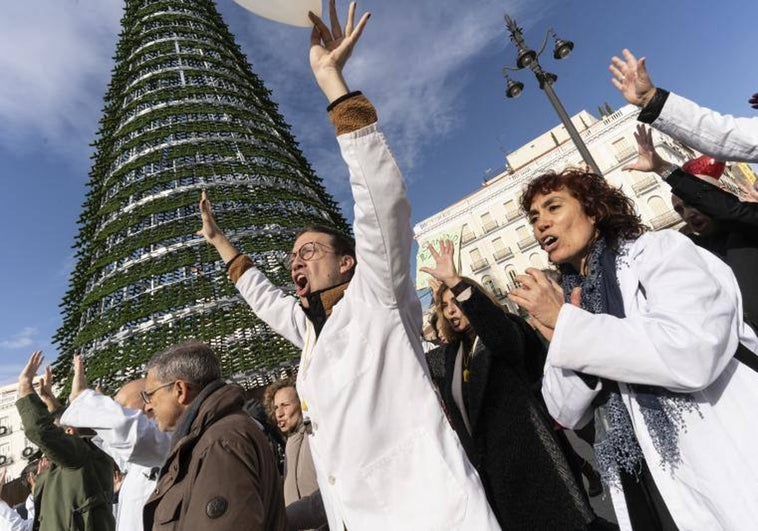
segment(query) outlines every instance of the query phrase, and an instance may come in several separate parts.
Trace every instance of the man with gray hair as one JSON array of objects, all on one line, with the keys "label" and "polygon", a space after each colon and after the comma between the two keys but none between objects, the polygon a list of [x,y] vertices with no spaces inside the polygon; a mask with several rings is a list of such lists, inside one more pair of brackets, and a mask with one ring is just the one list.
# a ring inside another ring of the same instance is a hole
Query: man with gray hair
[{"label": "man with gray hair", "polygon": [[254,530],[283,530],[287,528],[280,480],[272,452],[260,428],[243,410],[244,392],[239,386],[224,383],[218,360],[208,346],[195,340],[172,347],[156,355],[148,362],[145,389],[141,394],[147,410],[153,413],[160,429],[173,432],[170,453],[161,471],[156,489],[144,506],[144,529],[221,530],[243,529]]}]

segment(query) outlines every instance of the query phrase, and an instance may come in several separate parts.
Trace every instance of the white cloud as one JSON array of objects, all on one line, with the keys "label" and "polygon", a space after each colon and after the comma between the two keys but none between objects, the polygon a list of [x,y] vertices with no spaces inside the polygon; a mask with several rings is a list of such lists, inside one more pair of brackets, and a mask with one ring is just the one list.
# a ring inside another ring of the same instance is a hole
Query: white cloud
[{"label": "white cloud", "polygon": [[17,349],[31,346],[36,341],[34,339],[38,332],[37,328],[33,327],[25,327],[19,332],[8,339],[0,340],[0,348]]},{"label": "white cloud", "polygon": [[20,150],[30,143],[44,143],[50,149],[80,157],[90,150],[89,145],[93,139],[112,62],[123,3],[118,0],[43,0],[27,2],[4,2],[0,19],[0,70],[3,74],[0,86],[0,140],[7,146]]}]

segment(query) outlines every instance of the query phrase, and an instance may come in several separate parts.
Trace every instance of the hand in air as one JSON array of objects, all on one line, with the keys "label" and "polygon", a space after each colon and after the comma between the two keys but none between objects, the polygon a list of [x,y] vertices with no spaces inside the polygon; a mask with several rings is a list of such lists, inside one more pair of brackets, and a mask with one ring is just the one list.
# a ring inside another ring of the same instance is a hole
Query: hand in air
[{"label": "hand in air", "polygon": [[627,101],[632,104],[643,107],[648,103],[655,93],[656,89],[651,80],[646,68],[646,58],[637,59],[627,48],[622,51],[623,59],[616,56],[612,57],[609,69],[613,75],[612,82],[614,86],[618,89]]}]

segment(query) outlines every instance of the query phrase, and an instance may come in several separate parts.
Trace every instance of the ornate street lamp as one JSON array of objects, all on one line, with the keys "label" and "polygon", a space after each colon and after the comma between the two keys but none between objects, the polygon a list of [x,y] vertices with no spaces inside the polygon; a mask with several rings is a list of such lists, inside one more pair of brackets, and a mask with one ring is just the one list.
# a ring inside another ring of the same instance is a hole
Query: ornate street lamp
[{"label": "ornate street lamp", "polygon": [[503,73],[507,82],[505,95],[509,98],[516,98],[520,96],[524,88],[523,83],[511,79],[507,72],[528,68],[534,73],[539,83],[540,88],[545,92],[580,154],[593,173],[603,175],[593,158],[555,92],[552,85],[558,80],[555,74],[545,71],[539,63],[539,57],[544,51],[547,44],[548,37],[553,36],[554,43],[553,57],[558,60],[565,58],[570,54],[574,47],[574,42],[560,39],[551,27],[547,30],[543,44],[537,53],[525,43],[522,29],[506,14],[504,18],[512,41],[517,49],[516,67],[504,66]]}]

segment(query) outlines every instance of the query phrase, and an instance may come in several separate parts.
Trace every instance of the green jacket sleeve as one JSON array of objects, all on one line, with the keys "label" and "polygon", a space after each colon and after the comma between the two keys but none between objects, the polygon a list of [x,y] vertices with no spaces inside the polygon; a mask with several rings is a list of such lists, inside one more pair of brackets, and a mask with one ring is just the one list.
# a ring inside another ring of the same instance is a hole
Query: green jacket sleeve
[{"label": "green jacket sleeve", "polygon": [[27,438],[41,449],[54,464],[66,468],[80,468],[86,461],[89,454],[89,448],[86,442],[77,436],[66,434],[63,429],[55,425],[53,419],[42,401],[35,392],[19,399],[16,403]]}]

